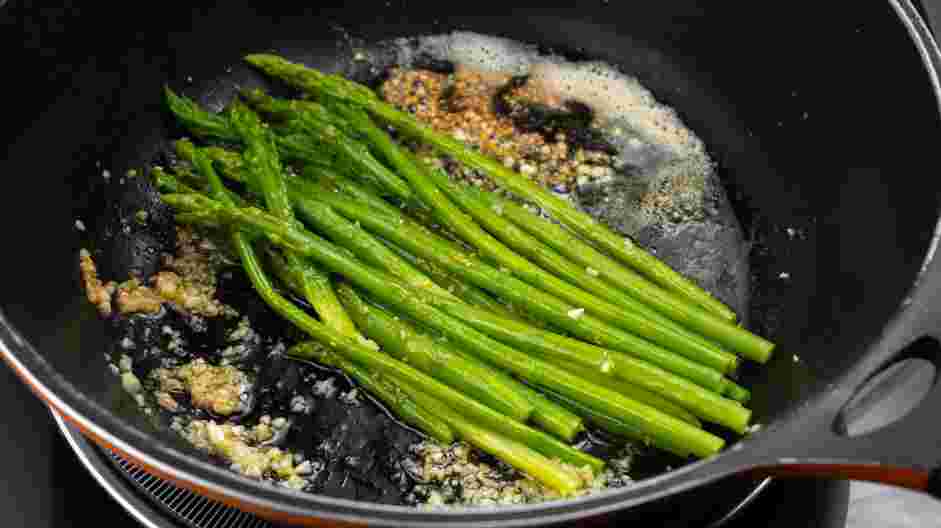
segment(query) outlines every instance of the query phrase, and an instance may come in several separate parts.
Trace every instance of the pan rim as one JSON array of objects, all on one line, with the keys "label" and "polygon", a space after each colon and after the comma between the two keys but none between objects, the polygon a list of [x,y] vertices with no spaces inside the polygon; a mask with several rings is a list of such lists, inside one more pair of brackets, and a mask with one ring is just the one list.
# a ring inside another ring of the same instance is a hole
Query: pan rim
[{"label": "pan rim", "polygon": [[[741,441],[713,458],[694,462],[677,470],[641,481],[626,488],[607,490],[590,496],[526,505],[440,510],[424,510],[411,507],[383,505],[293,491],[250,480],[170,448],[134,438],[136,432],[111,412],[81,394],[77,388],[59,375],[29,343],[18,334],[0,309],[0,355],[38,396],[100,444],[105,444],[150,468],[171,476],[174,482],[198,492],[216,495],[247,509],[295,521],[314,518],[333,521],[397,526],[405,522],[417,526],[447,524],[457,526],[528,525],[549,520],[559,522],[607,513],[663,498],[719,479],[734,473],[734,464],[726,464],[725,471],[715,471],[718,461],[745,460]],[[941,101],[941,79],[937,76],[941,63],[941,52],[922,18],[909,0],[888,0],[907,31],[925,66],[937,100]],[[935,235],[924,259],[925,264],[914,282],[913,289],[922,286],[920,278],[936,254],[938,239]],[[772,432],[763,430],[753,434],[749,442],[756,442]],[[778,420],[783,422],[794,418],[789,416]],[[940,221],[936,226],[936,235],[941,229]]]}]

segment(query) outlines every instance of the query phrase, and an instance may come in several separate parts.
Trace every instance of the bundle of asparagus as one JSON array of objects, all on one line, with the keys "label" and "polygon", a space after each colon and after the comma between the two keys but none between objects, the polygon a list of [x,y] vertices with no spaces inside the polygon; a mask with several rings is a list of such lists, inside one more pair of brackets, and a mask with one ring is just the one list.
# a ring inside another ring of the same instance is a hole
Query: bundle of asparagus
[{"label": "bundle of asparagus", "polygon": [[[564,496],[586,486],[584,475],[602,470],[605,463],[569,445],[588,421],[610,432],[684,456],[707,457],[721,450],[724,440],[702,429],[700,419],[744,434],[752,413],[745,407],[750,393],[730,379],[743,358],[765,363],[774,345],[740,327],[729,309],[649,254],[527,179],[381,101],[369,88],[269,55],[251,55],[246,59],[261,70],[305,92],[307,99],[276,99],[258,90],[246,91],[222,114],[213,114],[167,89],[168,108],[204,146],[182,139],[175,145],[183,163],[170,172],[156,167],[152,172],[166,202],[176,209],[178,222],[221,227],[230,234],[245,270],[260,296],[277,312],[312,337],[289,353],[343,370],[408,423],[443,443],[459,438],[511,464]],[[560,223],[548,221],[508,198],[455,182],[417,157],[386,133],[385,125],[482,172],[523,200],[534,202]],[[269,271],[313,308],[311,315],[280,294],[267,275]],[[240,184],[241,195],[224,186],[222,176]],[[240,145],[240,150],[226,150],[217,144]]]}]

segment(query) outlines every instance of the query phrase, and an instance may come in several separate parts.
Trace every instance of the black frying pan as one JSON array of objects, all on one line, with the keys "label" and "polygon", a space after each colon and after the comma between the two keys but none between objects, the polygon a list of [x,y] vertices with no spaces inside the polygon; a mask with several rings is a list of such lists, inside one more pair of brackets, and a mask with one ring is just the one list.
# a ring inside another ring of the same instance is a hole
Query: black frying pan
[{"label": "black frying pan", "polygon": [[[897,422],[862,438],[842,436],[844,406],[868,379],[902,357],[936,358],[941,305],[941,265],[934,253],[941,187],[933,173],[939,128],[937,68],[941,57],[915,11],[907,2],[867,2],[845,8],[770,4],[729,6],[680,0],[642,6],[591,2],[569,8],[509,6],[496,1],[458,5],[356,2],[308,9],[280,6],[175,9],[165,6],[39,8],[12,2],[0,10],[0,32],[27,63],[5,62],[3,137],[9,151],[0,162],[5,188],[0,215],[6,256],[0,263],[3,286],[0,342],[4,358],[42,398],[93,437],[163,476],[271,518],[311,524],[327,521],[379,524],[547,524],[619,511],[619,518],[648,516],[658,523],[703,520],[747,494],[758,482],[741,474],[810,474],[878,480],[938,493],[939,435],[934,405],[941,395],[934,387],[927,402]],[[117,172],[152,161],[168,129],[158,90],[164,83],[193,92],[232,89],[227,70],[244,53],[268,49],[300,51],[313,65],[331,68],[348,48],[344,34],[369,41],[456,29],[505,36],[616,64],[643,80],[661,100],[679,109],[688,125],[705,139],[754,243],[751,324],[780,344],[776,359],[766,367],[746,370],[744,383],[754,389],[756,417],[766,427],[711,460],[697,462],[626,488],[578,500],[481,511],[430,512],[284,491],[242,479],[181,448],[168,434],[149,429],[134,409],[119,405],[99,358],[109,339],[78,286],[74,258],[83,241],[73,222],[109,214],[98,161]],[[788,227],[806,235],[791,238]]]}]

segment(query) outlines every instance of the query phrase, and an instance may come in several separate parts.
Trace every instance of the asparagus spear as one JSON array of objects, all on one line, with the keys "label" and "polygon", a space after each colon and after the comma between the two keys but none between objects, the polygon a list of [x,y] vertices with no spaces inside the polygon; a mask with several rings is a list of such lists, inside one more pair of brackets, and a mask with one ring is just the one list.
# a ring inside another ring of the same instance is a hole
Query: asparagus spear
[{"label": "asparagus spear", "polygon": [[317,354],[311,354],[319,363],[339,369],[351,377],[371,394],[375,396],[388,406],[391,412],[410,425],[442,443],[449,444],[455,440],[454,432],[442,415],[434,412],[410,396],[397,381],[372,371],[329,351],[317,342],[304,344],[307,348],[317,348],[321,351]]},{"label": "asparagus spear", "polygon": [[317,102],[300,99],[285,99],[273,97],[260,88],[249,89],[244,87],[239,93],[245,101],[259,112],[273,118],[279,122],[295,120],[304,124],[300,126],[318,126],[323,123],[336,126],[349,133],[344,120],[335,114],[330,112]]},{"label": "asparagus spear", "polygon": [[516,381],[493,378],[490,371],[477,360],[468,358],[455,353],[451,348],[418,331],[406,321],[398,319],[378,306],[367,306],[348,284],[341,284],[338,289],[338,296],[363,333],[380,344],[385,352],[457,389],[513,419],[524,423],[532,414],[535,408],[523,393],[522,386]]},{"label": "asparagus spear", "polygon": [[[604,281],[629,293],[644,303],[639,309],[645,315],[652,318],[659,312],[677,322],[710,338],[747,358],[764,364],[769,358],[775,345],[717,316],[713,313],[689,304],[674,293],[656,286],[593,247],[563,227],[536,215],[517,203],[493,193],[477,191],[473,194],[490,208],[500,210],[504,217],[587,270],[591,269]],[[647,304],[652,308],[644,311]]]},{"label": "asparagus spear", "polygon": [[397,215],[403,212],[429,233],[439,236],[452,243],[455,249],[465,251],[474,251],[474,249],[444,227],[430,218],[430,212],[423,208],[411,206],[404,204],[397,206],[384,200],[379,195],[373,187],[360,181],[354,181],[320,167],[309,166],[303,171],[306,179],[322,187],[325,192],[335,192],[342,193],[364,203],[377,210],[393,215]]},{"label": "asparagus spear", "polygon": [[567,397],[550,390],[544,391],[554,400],[559,402],[585,418],[592,423],[608,432],[624,438],[634,440],[646,445],[652,445],[684,458],[691,456],[689,450],[667,438],[652,438],[644,433],[612,417],[599,412]]},{"label": "asparagus spear", "polygon": [[402,258],[408,261],[425,273],[440,286],[450,292],[456,297],[467,303],[499,314],[503,316],[518,320],[522,320],[520,316],[499,301],[482,290],[448,273],[428,260],[416,257],[391,243],[387,243],[388,247]]},{"label": "asparagus spear", "polygon": [[[312,200],[294,201],[298,211],[305,220],[336,243],[349,249],[365,262],[389,272],[414,287],[447,297],[456,298],[452,293],[437,284],[421,271],[358,226],[349,222],[323,203]],[[308,183],[298,179],[291,179],[289,185],[296,195],[298,190],[311,191]]]},{"label": "asparagus spear", "polygon": [[224,116],[203,110],[191,99],[176,94],[166,85],[164,91],[165,99],[170,110],[181,124],[188,130],[200,137],[213,137],[224,141],[235,142],[239,141],[239,136],[231,127],[229,122]]},{"label": "asparagus spear", "polygon": [[175,176],[168,173],[160,166],[151,167],[150,175],[159,192],[172,193],[198,193],[196,190],[179,181]]},{"label": "asparagus spear", "polygon": [[335,75],[328,75],[277,56],[266,54],[253,54],[245,57],[246,61],[268,74],[311,94],[335,99],[364,109],[380,120],[394,127],[399,131],[422,141],[466,164],[487,174],[507,189],[522,197],[533,201],[559,221],[588,240],[668,289],[678,292],[691,301],[704,307],[731,321],[735,320],[734,312],[689,280],[676,272],[629,240],[618,235],[585,213],[576,209],[569,203],[498,162],[468,147],[447,135],[438,133],[409,115],[382,101],[369,89]]},{"label": "asparagus spear", "polygon": [[[584,431],[584,425],[581,418],[564,407],[553,402],[537,391],[523,384],[525,394],[535,409],[531,420],[543,430],[567,442],[572,442],[580,432]],[[514,379],[503,372],[492,368],[492,376],[496,378]],[[469,354],[463,353],[466,357]]]},{"label": "asparagus spear", "polygon": [[[198,153],[212,161],[209,148],[199,149],[190,141],[186,139],[180,139],[175,142],[175,149],[177,154],[182,160],[187,161],[194,166],[197,165],[195,160]],[[194,183],[211,189],[211,183],[203,176],[188,170],[182,165],[178,165],[175,169],[177,173],[189,179]],[[250,205],[247,201],[235,192],[223,187],[220,192],[224,193],[233,204],[242,207]],[[239,166],[242,166],[241,154],[230,152],[231,155],[238,159]],[[200,191],[192,191],[198,193]]]},{"label": "asparagus spear", "polygon": [[[688,410],[698,417],[709,422],[720,424],[741,433],[747,429],[751,414],[749,410],[740,405],[651,363],[617,352],[537,328],[514,320],[438,297],[429,296],[425,300],[443,311],[500,341],[543,358],[552,363],[575,363],[598,374],[587,378],[596,382],[601,376],[613,376],[635,386],[654,393]],[[726,383],[722,383],[719,392],[726,387]]]},{"label": "asparagus spear", "polygon": [[676,404],[662,396],[643,388],[616,379],[607,374],[601,373],[596,369],[589,368],[574,362],[558,361],[557,365],[568,370],[577,375],[598,384],[609,388],[636,400],[657,408],[666,413],[674,416],[697,427],[701,427],[700,421],[692,414],[681,406]]},{"label": "asparagus spear", "polygon": [[386,351],[433,376],[439,370],[448,375],[436,376],[444,382],[456,387],[475,386],[477,390],[471,391],[470,395],[493,408],[511,416],[515,409],[510,404],[520,397],[531,405],[531,420],[547,431],[570,442],[582,428],[581,420],[511,377],[484,364],[469,354],[463,353],[460,349],[418,333],[412,325],[377,306],[369,306],[347,285],[341,285],[338,292],[342,301],[356,320],[358,326],[368,335],[380,343]]},{"label": "asparagus spear", "polygon": [[728,386],[724,392],[727,397],[743,404],[747,404],[751,397],[751,392],[747,389],[729,380]]},{"label": "asparagus spear", "polygon": [[[253,112],[243,105],[235,104],[230,113],[230,125],[245,145],[245,150],[242,155],[244,171],[249,175],[249,183],[260,191],[269,209],[274,215],[291,222],[295,221],[292,208],[282,174],[283,172],[273,138]],[[304,296],[325,323],[344,335],[357,335],[356,328],[336,296],[328,275],[294,253],[288,252],[285,256],[289,272],[296,276]]]},{"label": "asparagus spear", "polygon": [[492,339],[416,298],[416,292],[386,273],[364,265],[315,235],[301,230],[257,209],[231,207],[200,196],[170,194],[163,197],[165,202],[182,211],[203,211],[215,214],[222,220],[266,237],[269,241],[312,258],[331,271],[342,274],[356,286],[367,291],[379,301],[402,310],[411,317],[439,332],[482,359],[531,382],[552,387],[559,392],[630,424],[649,431],[652,437],[669,436],[684,445],[688,445],[691,452],[702,457],[713,455],[725,444],[722,439],[648,406],[586,381],[546,362],[523,354]]}]

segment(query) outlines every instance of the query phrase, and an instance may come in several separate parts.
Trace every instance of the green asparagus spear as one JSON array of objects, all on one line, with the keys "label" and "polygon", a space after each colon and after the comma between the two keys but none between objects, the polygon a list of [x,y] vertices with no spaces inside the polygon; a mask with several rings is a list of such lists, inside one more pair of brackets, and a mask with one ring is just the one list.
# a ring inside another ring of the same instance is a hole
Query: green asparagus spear
[{"label": "green asparagus spear", "polygon": [[677,444],[668,438],[652,438],[648,435],[614,418],[599,412],[567,397],[549,390],[545,390],[551,399],[559,402],[585,418],[590,422],[610,433],[621,437],[639,442],[645,445],[653,445],[659,448],[685,458],[692,454],[684,446]]},{"label": "green asparagus spear", "polygon": [[[229,119],[231,127],[237,133],[245,147],[242,157],[245,173],[249,175],[248,182],[260,191],[269,209],[274,215],[291,222],[295,222],[293,211],[284,180],[275,142],[269,131],[262,126],[261,122],[253,112],[243,105],[237,103],[232,106]],[[336,296],[327,274],[292,252],[287,252],[285,257],[289,272],[297,277],[304,295],[307,300],[326,324],[342,334],[350,336],[358,335],[355,326]]]},{"label": "green asparagus spear", "polygon": [[[572,442],[578,433],[585,429],[581,418],[564,407],[550,400],[534,389],[525,384],[519,384],[522,391],[534,408],[531,421],[545,431],[568,442]],[[489,371],[491,377],[518,383],[513,377],[494,367],[484,365]],[[465,358],[475,360],[476,358],[460,349],[455,349],[456,353]]]},{"label": "green asparagus spear", "polygon": [[[355,224],[350,223],[324,203],[313,200],[294,201],[298,211],[305,220],[336,243],[349,249],[365,262],[389,272],[414,287],[456,299],[452,293],[438,285],[417,268],[394,252],[381,242]],[[290,183],[292,190],[306,189],[307,182],[293,178]]]},{"label": "green asparagus spear", "polygon": [[246,61],[265,72],[313,95],[331,98],[365,109],[377,118],[404,133],[428,144],[473,168],[483,171],[507,189],[522,197],[533,201],[559,221],[617,258],[630,265],[659,284],[683,296],[731,321],[735,320],[735,313],[689,280],[682,276],[629,240],[618,235],[588,215],[576,209],[569,203],[498,162],[469,148],[462,143],[446,135],[438,133],[409,115],[382,101],[370,89],[335,75],[328,75],[277,56],[266,54],[254,54],[244,57]]},{"label": "green asparagus spear", "polygon": [[726,397],[739,402],[743,404],[743,405],[748,403],[751,397],[751,392],[747,389],[729,380],[727,388],[723,393]]},{"label": "green asparagus spear", "polygon": [[652,437],[668,436],[689,447],[691,452],[703,457],[713,455],[725,444],[722,439],[648,406],[586,381],[546,362],[523,354],[492,339],[416,298],[416,291],[386,273],[360,263],[324,240],[254,208],[238,208],[193,195],[163,195],[164,202],[181,211],[208,211],[244,229],[264,236],[271,242],[309,257],[331,271],[344,275],[351,282],[388,306],[394,306],[418,321],[441,333],[481,359],[533,383],[553,387],[559,392],[630,424],[649,431]]},{"label": "green asparagus spear", "polygon": [[611,389],[631,398],[657,408],[666,413],[676,417],[697,427],[701,427],[700,421],[691,413],[682,407],[664,397],[640,387],[617,379],[608,374],[601,373],[597,369],[593,369],[574,362],[558,361],[557,365],[588,380]]},{"label": "green asparagus spear", "polygon": [[179,181],[175,176],[168,173],[161,167],[156,166],[151,169],[150,174],[159,191],[165,193],[199,193],[196,190]]},{"label": "green asparagus spear", "polygon": [[239,136],[232,128],[224,116],[206,111],[201,108],[191,99],[176,94],[170,88],[165,86],[164,93],[168,107],[180,123],[195,135],[202,137],[211,137],[226,141],[235,142],[239,141]]},{"label": "green asparagus spear", "polygon": [[[477,191],[475,195],[491,209],[500,210],[504,217],[568,258],[594,273],[606,282],[629,293],[644,304],[635,308],[648,317],[655,317],[658,312],[674,321],[711,339],[744,357],[764,364],[769,358],[774,347],[772,343],[697,306],[690,305],[671,291],[660,288],[591,246],[562,226],[542,218],[509,199],[490,193]],[[644,311],[648,304],[651,308]]]},{"label": "green asparagus spear", "polygon": [[361,181],[354,181],[339,174],[332,173],[322,167],[308,166],[304,172],[305,178],[323,188],[323,192],[338,192],[349,196],[380,211],[395,215],[403,212],[415,221],[426,231],[441,237],[452,243],[455,250],[470,251],[475,251],[474,249],[439,223],[430,219],[431,213],[423,208],[406,204],[398,206],[388,202],[381,198],[375,188]]},{"label": "green asparagus spear", "polygon": [[330,112],[317,102],[300,99],[286,99],[273,97],[260,88],[244,88],[239,91],[240,96],[259,112],[274,119],[277,123],[292,120],[297,120],[304,123],[309,123],[302,126],[318,126],[322,124],[328,124],[336,126],[345,132],[349,132],[344,119],[335,114]]},{"label": "green asparagus spear", "polygon": [[522,385],[516,381],[493,378],[490,371],[477,360],[468,358],[455,353],[451,348],[418,331],[409,323],[396,317],[377,306],[367,306],[347,283],[338,287],[338,296],[348,312],[354,319],[358,328],[368,337],[379,343],[385,352],[457,389],[515,420],[525,422],[533,413],[534,407],[523,393]]},{"label": "green asparagus spear", "polygon": [[[211,149],[199,149],[190,141],[186,139],[180,139],[175,142],[176,153],[182,160],[187,161],[194,166],[196,166],[197,149],[205,157],[211,160],[212,158],[209,154]],[[175,168],[176,173],[182,175],[198,186],[207,188],[211,187],[210,182],[206,181],[205,177],[193,172],[189,170],[182,164],[178,164]],[[220,192],[224,193],[233,204],[241,207],[248,206],[249,202],[236,193],[226,188],[222,188]],[[232,153],[232,155],[238,158],[241,167],[241,155],[237,153]],[[198,192],[191,189],[187,192]]]},{"label": "green asparagus spear", "polygon": [[342,357],[338,354],[331,352],[318,343],[314,342],[303,345],[309,348],[317,348],[321,351],[317,354],[311,354],[319,363],[339,369],[351,377],[371,394],[375,396],[388,406],[391,412],[408,424],[413,426],[433,438],[445,444],[451,444],[454,440],[454,433],[444,418],[431,411],[425,406],[417,402],[402,389],[399,383],[385,376],[372,371]]},{"label": "green asparagus spear", "polygon": [[332,283],[327,275],[319,271],[316,267],[308,265],[305,261],[300,266],[292,264],[285,256],[270,252],[269,259],[275,272],[282,281],[291,285],[296,284],[295,292],[308,302],[323,322],[334,330],[344,335],[355,338],[360,335],[345,309],[336,296]]},{"label": "green asparagus spear", "polygon": [[394,252],[421,270],[440,286],[450,292],[456,297],[467,303],[499,314],[505,317],[522,320],[520,316],[481,289],[459,279],[428,260],[416,257],[391,243],[386,244]]},{"label": "green asparagus spear", "polygon": [[[580,417],[566,408],[550,400],[539,392],[523,384],[526,396],[535,409],[531,420],[543,430],[567,442],[572,442],[580,432],[584,431],[584,424]],[[513,379],[501,371],[493,369],[493,377]]]}]

